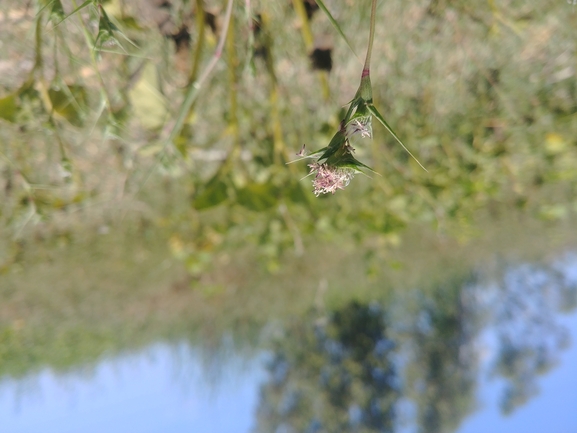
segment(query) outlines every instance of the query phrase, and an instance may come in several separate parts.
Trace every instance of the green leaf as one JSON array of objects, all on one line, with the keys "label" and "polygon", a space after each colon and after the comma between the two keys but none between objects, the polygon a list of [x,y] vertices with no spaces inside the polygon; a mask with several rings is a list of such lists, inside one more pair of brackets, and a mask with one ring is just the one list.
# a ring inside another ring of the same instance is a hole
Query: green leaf
[{"label": "green leaf", "polygon": [[[63,8],[61,2],[58,0],[40,0],[39,5],[41,5],[41,7],[37,13],[36,16],[37,18],[46,8],[50,7],[50,16],[55,15],[59,18],[60,18],[65,16]],[[59,17],[59,10],[62,12]]]},{"label": "green leaf", "polygon": [[264,211],[273,207],[277,204],[276,191],[274,185],[267,183],[262,184],[252,183],[237,191],[237,200],[240,205],[250,210],[257,211]]},{"label": "green leaf", "polygon": [[65,14],[63,6],[60,0],[52,0],[51,5],[50,16],[52,20],[56,21],[60,21],[64,20],[66,15]]},{"label": "green leaf", "polygon": [[[87,0],[75,9],[69,14],[65,16],[64,17],[64,12],[62,8],[62,17],[60,21],[56,24],[55,23],[55,27],[59,25],[70,17],[78,12],[87,6],[91,3],[93,3],[93,0]],[[59,0],[55,0],[58,1],[59,3]],[[60,7],[62,6],[61,4]],[[51,14],[53,13],[52,11]]]},{"label": "green leaf", "polygon": [[71,86],[67,86],[61,89],[52,88],[47,91],[54,111],[63,117],[74,126],[82,126],[84,118],[84,114],[81,107],[86,105],[87,94],[86,89],[82,86],[75,85]]},{"label": "green leaf", "polygon": [[99,29],[97,37],[95,42],[95,46],[97,46],[97,42],[100,41],[100,47],[101,47],[108,42],[112,42],[117,45],[124,50],[123,47],[115,36],[115,33],[117,33],[121,36],[133,46],[137,47],[137,45],[131,40],[111,21],[106,12],[104,8],[100,5],[99,9],[100,11]]},{"label": "green leaf", "polygon": [[114,35],[114,30],[117,30],[116,26],[110,21],[107,15],[102,6],[99,7],[100,13],[99,24],[98,29],[98,33],[94,45],[95,49],[100,49],[106,44],[110,44],[117,45],[121,48],[123,48],[119,42]]},{"label": "green leaf", "polygon": [[335,28],[344,40],[353,53],[356,55],[356,54],[351,44],[338,24],[330,12],[324,4],[322,0],[316,0],[316,2],[321,10],[323,11],[328,18],[331,23]]},{"label": "green leaf", "polygon": [[0,117],[10,122],[15,122],[16,116],[18,109],[15,96],[16,95],[12,94],[0,99]]},{"label": "green leaf", "polygon": [[372,105],[367,105],[368,110],[378,119],[381,123],[391,134],[403,148],[417,163],[423,170],[428,171],[417,159],[408,149],[403,143],[397,135],[384,119],[377,109]]},{"label": "green leaf", "polygon": [[217,206],[223,202],[228,198],[228,190],[227,185],[218,172],[206,185],[197,196],[193,199],[193,207],[198,210],[202,210]]},{"label": "green leaf", "polygon": [[358,95],[358,90],[357,93],[354,98],[350,103],[349,107],[343,120],[346,126],[350,122],[350,118],[357,108],[362,101],[362,100]]},{"label": "green leaf", "polygon": [[152,130],[158,129],[163,126],[168,114],[167,102],[158,88],[159,79],[157,70],[154,64],[147,62],[143,68],[140,76],[134,85],[129,91],[128,94],[134,116],[138,119],[145,128]]},{"label": "green leaf", "polygon": [[366,103],[364,103],[361,99],[361,103],[357,104],[357,107],[352,116],[347,124],[354,120],[359,118],[363,118],[369,116],[370,114]]},{"label": "green leaf", "polygon": [[337,167],[342,167],[351,168],[360,172],[364,171],[361,169],[366,169],[372,172],[372,173],[379,174],[371,168],[356,159],[351,153],[347,151],[342,154],[335,157],[326,161],[327,165],[333,165]]},{"label": "green leaf", "polygon": [[304,160],[312,158],[321,153],[327,151],[328,147],[324,147],[322,148],[317,150],[309,154],[290,161],[285,164],[290,164]]},{"label": "green leaf", "polygon": [[330,157],[335,154],[338,150],[342,148],[346,141],[346,137],[344,133],[340,130],[335,133],[335,134],[331,140],[325,151],[318,159],[321,160],[326,159]]}]

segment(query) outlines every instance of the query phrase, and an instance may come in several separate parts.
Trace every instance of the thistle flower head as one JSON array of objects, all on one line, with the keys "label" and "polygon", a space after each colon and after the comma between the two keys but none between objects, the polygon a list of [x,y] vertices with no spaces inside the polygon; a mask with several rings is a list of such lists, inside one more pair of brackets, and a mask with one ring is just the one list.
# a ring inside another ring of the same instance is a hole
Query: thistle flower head
[{"label": "thistle flower head", "polygon": [[349,184],[355,173],[355,169],[348,167],[341,167],[324,163],[315,162],[308,165],[311,174],[316,173],[315,178],[313,181],[313,191],[316,197],[322,194],[335,193],[337,189],[343,189]]}]

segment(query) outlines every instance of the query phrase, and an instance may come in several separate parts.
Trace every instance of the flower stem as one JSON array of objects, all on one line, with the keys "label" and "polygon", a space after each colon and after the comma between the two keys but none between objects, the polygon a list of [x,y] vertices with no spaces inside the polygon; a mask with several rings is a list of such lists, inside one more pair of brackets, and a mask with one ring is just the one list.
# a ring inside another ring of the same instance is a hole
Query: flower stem
[{"label": "flower stem", "polygon": [[376,4],[377,0],[372,0],[371,14],[370,21],[370,28],[369,39],[365,61],[363,69],[361,76],[361,81],[358,93],[357,94],[362,100],[372,104],[372,87],[370,79],[370,64],[372,52],[374,38],[375,28]]},{"label": "flower stem", "polygon": [[376,4],[377,0],[372,0],[371,15],[370,22],[370,26],[369,41],[365,61],[363,69],[362,77],[369,75],[370,71],[370,64],[373,44],[375,28]]}]

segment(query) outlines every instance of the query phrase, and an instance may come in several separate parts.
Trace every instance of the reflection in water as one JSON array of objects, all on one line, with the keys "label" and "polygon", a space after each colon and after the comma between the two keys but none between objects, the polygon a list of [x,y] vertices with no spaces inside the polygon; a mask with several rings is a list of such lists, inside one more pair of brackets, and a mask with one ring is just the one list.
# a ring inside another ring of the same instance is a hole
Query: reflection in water
[{"label": "reflection in water", "polygon": [[507,266],[492,283],[480,282],[475,274],[460,275],[431,290],[417,292],[416,300],[406,296],[401,300],[386,304],[352,301],[325,315],[311,313],[308,318],[288,326],[281,338],[274,340],[272,355],[268,364],[268,380],[262,387],[257,416],[256,432],[329,432],[340,431],[369,432],[393,432],[403,428],[398,420],[401,397],[409,398],[415,411],[414,421],[419,431],[430,433],[456,431],[464,419],[476,409],[476,388],[483,351],[480,334],[482,329],[494,329],[497,336],[492,370],[494,377],[500,377],[506,381],[501,407],[506,414],[535,395],[537,376],[550,369],[560,352],[568,344],[568,333],[557,323],[556,314],[575,308],[576,284],[570,268],[550,265]]},{"label": "reflection in water", "polygon": [[252,409],[257,399],[255,383],[259,382],[262,376],[258,363],[240,358],[223,360],[222,374],[216,382],[212,376],[207,377],[204,355],[187,342],[170,344],[156,344],[134,354],[121,354],[113,359],[105,359],[89,371],[72,371],[64,375],[47,369],[22,380],[0,380],[0,433],[121,433],[131,432],[146,433],[170,433],[193,432],[226,433],[247,432],[252,422]]},{"label": "reflection in water", "polygon": [[376,304],[364,305],[357,302],[352,302],[341,309],[333,313],[328,320],[320,320],[294,325],[287,336],[275,347],[273,356],[268,365],[271,380],[262,388],[261,400],[257,416],[258,422],[257,431],[262,432],[373,431],[394,432],[395,404],[399,397],[399,389],[397,372],[390,358],[394,345],[387,335],[387,327],[382,308]]},{"label": "reflection in water", "polygon": [[454,431],[465,417],[474,409],[475,381],[478,368],[478,359],[475,349],[474,339],[480,327],[473,296],[476,287],[474,276],[466,275],[459,278],[454,278],[440,287],[436,287],[429,295],[421,295],[418,304],[418,311],[410,316],[407,326],[410,331],[404,338],[404,344],[410,345],[410,362],[406,368],[406,394],[411,397],[417,409],[416,421],[421,431],[429,433]]},{"label": "reflection in water", "polygon": [[567,270],[557,266],[545,266],[539,267],[525,265],[506,272],[496,289],[497,301],[494,306],[494,317],[499,343],[499,352],[495,362],[494,373],[506,379],[507,383],[501,404],[502,409],[506,414],[528,401],[538,390],[535,377],[548,371],[554,364],[560,349],[568,345],[569,336],[566,330],[557,324],[554,318],[557,312],[575,309],[576,285]]},{"label": "reflection in water", "polygon": [[[540,407],[571,405],[575,393],[564,383],[556,389],[569,395],[560,402],[555,391],[534,400],[541,375],[552,368],[569,342],[568,332],[562,327],[560,313],[575,311],[577,304],[577,259],[569,256],[570,260],[544,264],[507,265],[490,280],[479,272],[458,273],[436,285],[419,290],[395,290],[387,303],[353,296],[330,311],[315,311],[288,324],[282,322],[274,339],[255,351],[234,351],[235,341],[224,341],[222,350],[201,351],[197,338],[174,344],[159,344],[133,356],[119,356],[114,360],[104,360],[90,370],[89,378],[80,378],[73,373],[55,374],[49,370],[17,380],[0,377],[0,419],[9,432],[146,431],[189,431],[234,432],[249,431],[278,433],[301,432],[453,432],[471,427],[464,420],[478,410],[479,388],[487,388],[485,371],[490,370],[493,382],[504,385],[495,401],[500,399],[502,412],[508,413],[531,401],[539,401]],[[527,431],[502,429],[505,422],[501,417],[482,430],[475,426],[470,431]],[[10,346],[0,346],[0,361],[10,359]],[[537,415],[541,419],[552,419],[547,409]],[[565,368],[565,376],[575,370],[576,363]],[[34,395],[44,395],[44,402],[34,403]],[[266,375],[262,370],[261,357],[265,358]],[[577,426],[568,414],[570,428]],[[37,382],[40,394],[32,389]],[[117,420],[127,420],[130,428]]]}]

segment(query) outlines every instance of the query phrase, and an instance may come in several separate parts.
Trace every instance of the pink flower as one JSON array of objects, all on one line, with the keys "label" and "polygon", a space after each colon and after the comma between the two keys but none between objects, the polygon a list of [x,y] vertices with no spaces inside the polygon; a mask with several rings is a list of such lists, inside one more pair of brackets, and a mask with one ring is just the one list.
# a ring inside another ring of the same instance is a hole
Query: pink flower
[{"label": "pink flower", "polygon": [[313,181],[313,191],[316,197],[322,194],[335,193],[337,189],[344,189],[349,184],[355,173],[354,169],[347,167],[341,167],[316,162],[308,165],[311,174],[316,172],[315,178]]}]

